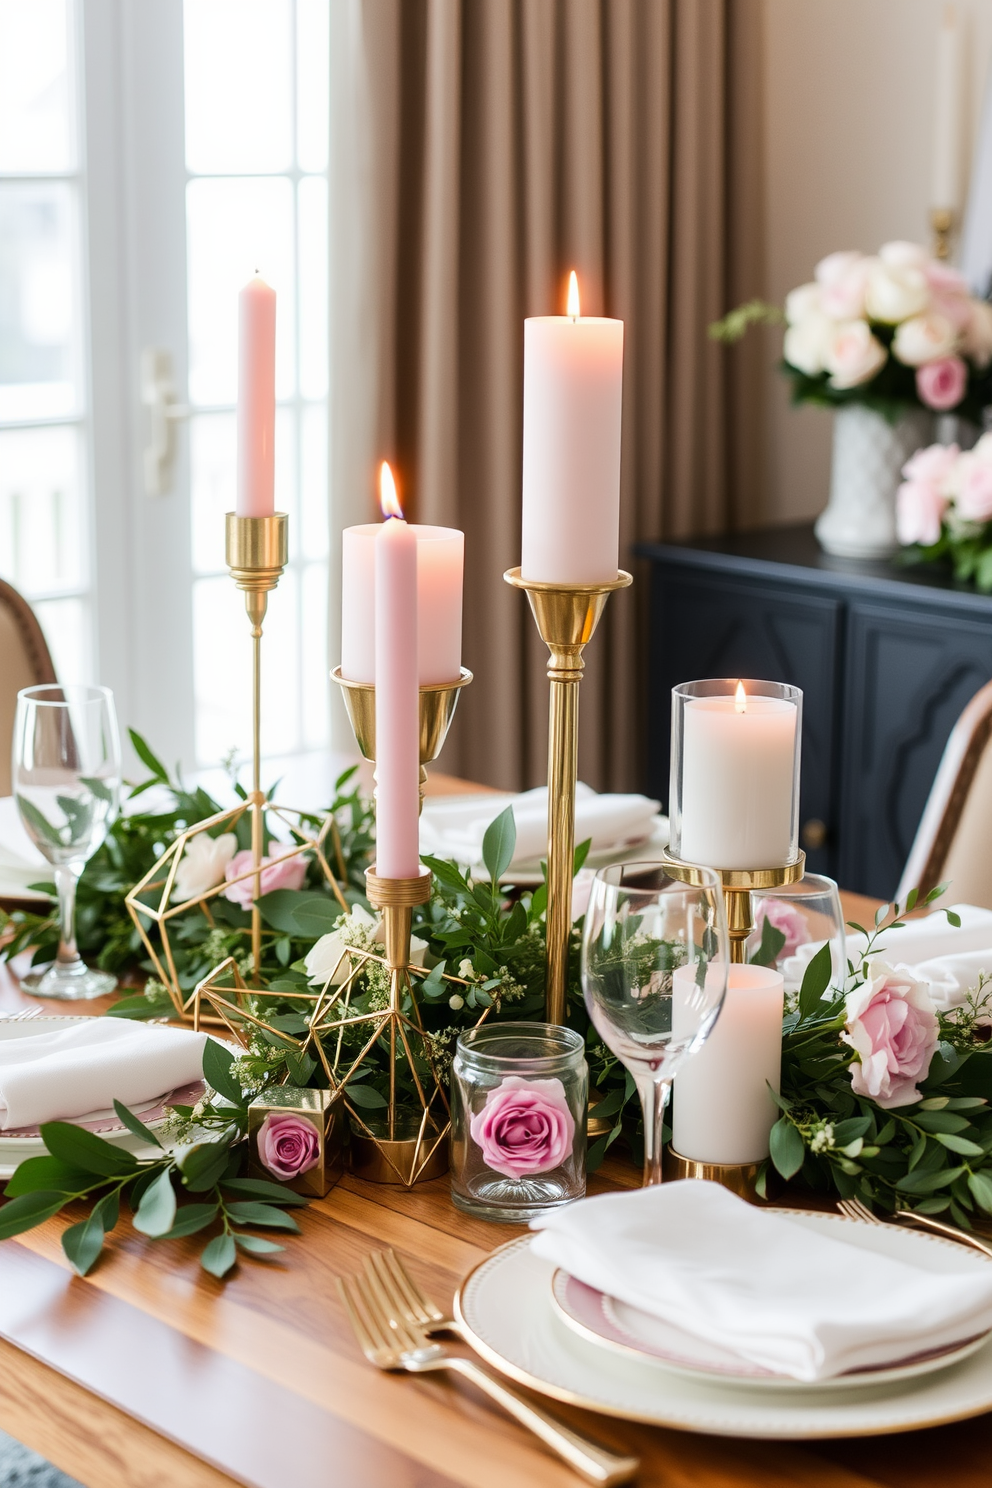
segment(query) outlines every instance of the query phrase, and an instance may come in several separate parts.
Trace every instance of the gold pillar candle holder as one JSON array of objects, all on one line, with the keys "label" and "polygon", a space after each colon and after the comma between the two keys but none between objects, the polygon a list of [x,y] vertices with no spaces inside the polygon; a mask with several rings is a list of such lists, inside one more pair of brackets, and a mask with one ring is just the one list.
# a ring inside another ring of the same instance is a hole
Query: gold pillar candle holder
[{"label": "gold pillar candle holder", "polygon": [[[794,863],[778,867],[759,869],[712,869],[721,880],[727,921],[731,964],[743,964],[746,960],[746,942],[754,930],[751,895],[753,891],[771,890],[801,880],[805,872],[805,854],[800,850]],[[661,860],[669,877],[694,885],[703,883],[706,870],[677,858],[665,849]]]},{"label": "gold pillar candle holder", "polygon": [[522,579],[519,567],[506,571],[504,581],[526,592],[537,628],[550,653],[547,670],[550,687],[548,770],[548,821],[545,1020],[550,1023],[563,1024],[565,1020],[574,851],[575,790],[577,777],[579,685],[584,670],[583,649],[595,632],[610,593],[629,586],[633,576],[621,570],[614,580],[588,585],[567,585]]},{"label": "gold pillar candle holder", "polygon": [[[421,685],[419,689],[419,708],[420,802],[422,810],[428,776],[425,767],[437,758],[444,744],[459,700],[460,690],[473,680],[473,674],[462,666],[459,678],[452,682]],[[332,680],[339,686],[360,751],[365,759],[374,763],[376,756],[375,710],[375,684],[354,681],[344,678],[338,665],[330,673]]]},{"label": "gold pillar candle holder", "polygon": [[[715,1182],[752,1203],[762,1202],[768,1195],[759,1195],[756,1185],[762,1163],[732,1164],[709,1163],[684,1157],[669,1143],[663,1155],[663,1177],[666,1182],[684,1179],[691,1179]],[[769,1165],[769,1175],[774,1171]]]}]

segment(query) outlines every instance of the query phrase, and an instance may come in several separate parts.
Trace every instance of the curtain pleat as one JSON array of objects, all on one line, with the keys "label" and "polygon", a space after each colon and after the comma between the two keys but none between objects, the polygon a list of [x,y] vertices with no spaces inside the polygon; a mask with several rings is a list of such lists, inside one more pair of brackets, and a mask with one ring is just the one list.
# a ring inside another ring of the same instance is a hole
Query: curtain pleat
[{"label": "curtain pleat", "polygon": [[[345,265],[367,282],[332,285],[332,302],[372,296],[378,320],[367,347],[339,338],[336,419],[345,416],[350,375],[362,357],[375,361],[375,414],[356,410],[355,428],[374,428],[367,491],[377,458],[394,459],[407,509],[415,519],[462,527],[466,535],[464,658],[477,680],[463,695],[442,763],[445,769],[510,789],[541,783],[546,778],[547,658],[522,595],[503,584],[502,572],[520,561],[523,317],[562,312],[568,270],[578,270],[584,313],[620,316],[625,323],[621,525],[622,564],[638,539],[713,533],[752,521],[761,512],[760,379],[706,336],[707,325],[738,299],[761,290],[759,0],[346,0],[361,19],[367,86],[354,98],[367,129],[370,167],[363,179],[376,241]],[[581,709],[580,776],[598,788],[629,789],[640,783],[646,746],[640,720],[645,661],[645,583],[635,569],[636,587],[613,597],[587,657]],[[356,521],[354,493],[334,493],[335,510]],[[370,401],[368,374],[352,376],[355,397]]]}]

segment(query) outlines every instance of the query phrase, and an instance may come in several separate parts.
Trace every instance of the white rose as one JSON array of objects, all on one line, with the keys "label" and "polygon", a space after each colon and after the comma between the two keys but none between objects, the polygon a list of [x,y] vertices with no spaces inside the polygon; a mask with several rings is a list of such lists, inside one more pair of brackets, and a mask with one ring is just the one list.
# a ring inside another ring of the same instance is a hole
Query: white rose
[{"label": "white rose", "polygon": [[887,349],[873,336],[867,323],[862,319],[838,324],[833,330],[824,352],[823,361],[824,370],[830,373],[830,385],[839,390],[855,387],[870,380],[886,362]]},{"label": "white rose", "polygon": [[923,268],[930,263],[930,256],[926,249],[918,244],[901,240],[897,240],[884,244],[879,250],[878,256],[883,263],[895,267],[908,267]]},{"label": "white rose", "polygon": [[896,324],[913,316],[919,315],[928,307],[930,300],[930,289],[925,273],[917,266],[885,264],[879,260],[872,267],[868,275],[865,302],[869,317],[886,324]]},{"label": "white rose", "polygon": [[172,898],[173,902],[181,902],[201,895],[224,881],[226,868],[237,850],[237,839],[234,833],[225,833],[213,839],[205,832],[201,832],[188,841],[176,874]]},{"label": "white rose", "polygon": [[893,354],[906,365],[916,367],[951,354],[957,346],[958,337],[954,326],[947,317],[933,310],[924,315],[916,316],[902,322],[897,328],[892,345]]},{"label": "white rose", "polygon": [[816,311],[808,314],[799,322],[788,327],[784,336],[783,352],[786,362],[810,376],[815,376],[824,370],[824,355],[836,323]]},{"label": "white rose", "polygon": [[972,300],[970,306],[970,315],[964,330],[961,350],[981,369],[986,368],[992,359],[992,305],[986,301]]},{"label": "white rose", "polygon": [[815,267],[814,273],[816,281],[822,285],[832,284],[844,277],[855,266],[862,261],[864,255],[856,251],[840,251],[829,254],[819,261]]},{"label": "white rose", "polygon": [[786,297],[784,311],[786,320],[789,325],[799,324],[809,313],[819,310],[821,290],[817,283],[811,282],[799,286],[791,291]]},{"label": "white rose", "polygon": [[[370,915],[361,905],[354,905],[348,917],[342,916],[336,928],[318,939],[303,960],[311,986],[338,986],[344,983],[352,971],[349,951],[354,942],[348,938],[348,928],[359,928],[367,932],[368,939],[372,945],[384,945],[384,928],[380,917]],[[428,943],[411,935],[410,965],[422,967]]]}]

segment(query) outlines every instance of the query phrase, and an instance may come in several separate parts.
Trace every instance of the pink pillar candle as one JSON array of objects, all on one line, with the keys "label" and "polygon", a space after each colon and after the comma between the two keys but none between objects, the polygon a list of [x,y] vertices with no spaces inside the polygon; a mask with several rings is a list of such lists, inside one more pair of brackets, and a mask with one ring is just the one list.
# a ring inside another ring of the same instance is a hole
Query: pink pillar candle
[{"label": "pink pillar candle", "polygon": [[246,517],[270,517],[274,511],[275,354],[276,295],[269,285],[256,276],[239,294],[239,384],[237,417],[238,445],[236,515]]},{"label": "pink pillar candle", "polygon": [[[464,535],[460,530],[412,523],[409,527],[417,541],[418,682],[422,685],[455,681],[460,676],[464,553]],[[341,672],[347,680],[366,683],[375,682],[376,539],[382,524],[365,524],[344,529],[342,552],[342,617]]]},{"label": "pink pillar candle", "polygon": [[417,540],[412,528],[400,518],[392,517],[378,527],[375,539],[375,625],[376,787],[376,872],[386,878],[411,878],[419,873],[419,730],[417,576]]},{"label": "pink pillar candle", "polygon": [[578,292],[573,278],[569,316],[529,318],[524,323],[523,497],[521,576],[527,580],[579,585],[614,580],[618,571],[623,321],[578,315]]}]

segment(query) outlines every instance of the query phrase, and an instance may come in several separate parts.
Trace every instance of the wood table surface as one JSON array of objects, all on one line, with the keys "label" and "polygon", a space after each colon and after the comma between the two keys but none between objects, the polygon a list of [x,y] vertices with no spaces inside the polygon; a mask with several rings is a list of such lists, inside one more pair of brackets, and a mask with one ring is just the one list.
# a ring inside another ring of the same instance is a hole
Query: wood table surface
[{"label": "wood table surface", "polygon": [[[60,1235],[81,1213],[70,1212],[0,1246],[0,1426],[90,1488],[412,1488],[520,1488],[524,1485],[572,1488],[581,1480],[463,1381],[436,1374],[419,1378],[379,1374],[361,1356],[335,1292],[334,1276],[358,1271],[372,1248],[394,1246],[435,1300],[446,1307],[463,1275],[492,1249],[524,1231],[516,1227],[491,1225],[457,1212],[442,1178],[409,1192],[348,1177],[300,1214],[302,1231],[272,1263],[243,1258],[226,1284],[205,1275],[196,1261],[197,1240],[154,1244],[122,1222],[91,1275],[76,1277],[61,1250]],[[858,1440],[795,1444],[720,1438],[617,1422],[553,1403],[556,1413],[644,1460],[639,1483],[664,1488],[870,1488],[986,1487],[992,1478],[991,1417],[918,1433]],[[611,1161],[590,1182],[590,1192],[639,1184],[632,1165]],[[0,1009],[31,1005],[5,968],[0,975]],[[858,918],[875,906],[845,895],[847,912]]]}]

